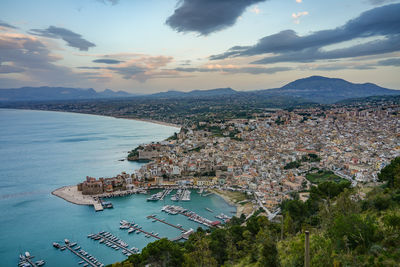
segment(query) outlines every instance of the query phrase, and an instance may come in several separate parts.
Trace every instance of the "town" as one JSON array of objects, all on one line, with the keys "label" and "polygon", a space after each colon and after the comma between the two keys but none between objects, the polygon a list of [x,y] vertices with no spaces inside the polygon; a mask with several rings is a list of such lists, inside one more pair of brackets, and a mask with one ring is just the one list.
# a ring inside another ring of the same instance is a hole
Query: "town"
[{"label": "town", "polygon": [[[123,173],[115,177],[97,179],[89,177],[77,187],[83,194],[96,195],[157,187],[184,187],[217,188],[222,190],[241,191],[254,197],[253,202],[270,213],[276,211],[283,200],[292,198],[293,194],[300,191],[306,192],[311,185],[319,182],[314,177],[344,179],[349,180],[353,186],[359,183],[363,184],[376,182],[378,172],[394,158],[400,156],[400,105],[389,104],[385,106],[364,105],[361,109],[358,105],[339,106],[328,109],[317,107],[259,113],[250,119],[235,119],[217,122],[202,121],[181,128],[180,132],[161,142],[141,145],[130,153],[130,160],[148,160],[149,162],[131,174]],[[308,193],[301,193],[301,198],[306,199]]]}]

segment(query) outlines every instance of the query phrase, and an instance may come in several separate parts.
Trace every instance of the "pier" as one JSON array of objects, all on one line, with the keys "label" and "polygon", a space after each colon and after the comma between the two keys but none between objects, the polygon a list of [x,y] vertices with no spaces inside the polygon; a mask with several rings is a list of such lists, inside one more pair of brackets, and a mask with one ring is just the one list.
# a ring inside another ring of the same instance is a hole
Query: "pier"
[{"label": "pier", "polygon": [[137,251],[132,250],[128,248],[128,244],[119,239],[118,240],[122,241],[122,242],[127,245],[125,246],[120,243],[115,241],[111,238],[106,236],[106,234],[104,233],[100,233],[96,234],[93,234],[91,238],[95,240],[97,240],[94,238],[100,239],[104,239],[104,243],[107,242],[108,242],[122,249],[122,251],[126,251],[130,253],[132,255],[137,253]]},{"label": "pier", "polygon": [[148,219],[152,219],[160,222],[175,228],[185,232],[188,230],[186,230],[181,226],[174,225],[163,220],[157,218],[151,215],[147,216]]},{"label": "pier", "polygon": [[160,200],[162,200],[168,195],[172,192],[172,189],[165,189],[163,192],[162,196],[161,196]]},{"label": "pier", "polygon": [[81,258],[83,260],[88,264],[93,267],[98,267],[98,265],[97,265],[92,262],[87,258],[84,256],[80,254],[70,247],[71,246],[66,245],[66,248],[76,255],[77,256]]},{"label": "pier", "polygon": [[181,235],[173,239],[170,240],[173,241],[178,241],[182,239],[188,240],[190,235],[195,232],[193,231],[195,230],[191,229],[185,232]]},{"label": "pier", "polygon": [[26,257],[25,260],[33,267],[37,267],[37,265],[32,261],[31,260],[32,257]]},{"label": "pier", "polygon": [[104,209],[102,204],[99,202],[95,202],[93,205],[96,212],[99,211],[103,211],[103,209]]},{"label": "pier", "polygon": [[24,255],[20,254],[19,259],[18,267],[19,266],[27,266],[36,267],[41,266],[45,264],[45,262],[44,260],[40,260],[35,262],[32,260],[34,257],[35,256],[31,256],[29,252],[25,252],[25,254]]},{"label": "pier", "polygon": [[153,237],[157,239],[161,239],[160,237],[152,233],[150,233],[139,228],[134,226],[132,223],[127,223],[126,225],[130,226],[128,227],[134,229],[136,231],[141,232],[149,236]]}]

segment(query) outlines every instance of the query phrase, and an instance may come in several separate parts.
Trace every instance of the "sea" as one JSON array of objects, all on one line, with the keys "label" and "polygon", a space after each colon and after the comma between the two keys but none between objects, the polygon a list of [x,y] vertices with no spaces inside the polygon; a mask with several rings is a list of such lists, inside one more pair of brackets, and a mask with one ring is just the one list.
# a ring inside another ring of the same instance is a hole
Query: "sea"
[{"label": "sea", "polygon": [[118,229],[121,220],[134,221],[145,231],[159,233],[160,237],[174,238],[182,234],[179,230],[159,222],[154,222],[145,217],[154,214],[173,224],[180,224],[186,229],[196,229],[202,225],[187,219],[182,215],[168,215],[160,211],[163,206],[169,204],[179,205],[191,210],[211,220],[215,220],[215,215],[222,212],[230,216],[237,210],[217,195],[202,196],[193,189],[190,202],[172,202],[169,195],[164,201],[146,202],[147,195],[136,195],[107,199],[115,207],[96,213],[92,207],[72,204],[51,194],[52,191],[63,186],[76,184],[84,180],[86,176],[99,177],[112,177],[122,172],[132,173],[144,163],[124,161],[128,152],[141,144],[163,140],[179,130],[178,128],[140,121],[74,113],[4,109],[0,109],[0,266],[17,266],[19,254],[29,251],[35,260],[45,260],[45,266],[77,266],[81,259],[68,250],[60,251],[51,246],[53,242],[63,243],[64,239],[70,240],[106,265],[126,259],[121,250],[117,251],[87,237],[88,234],[107,231],[118,237],[133,247],[141,249],[156,239]]}]

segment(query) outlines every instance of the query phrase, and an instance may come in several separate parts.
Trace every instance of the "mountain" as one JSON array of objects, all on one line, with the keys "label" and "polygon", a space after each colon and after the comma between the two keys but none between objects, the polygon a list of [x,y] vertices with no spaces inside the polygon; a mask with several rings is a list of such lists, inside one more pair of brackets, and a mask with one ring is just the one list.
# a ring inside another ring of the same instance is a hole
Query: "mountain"
[{"label": "mountain", "polygon": [[193,98],[216,97],[223,96],[240,94],[241,92],[236,91],[231,88],[216,88],[218,89],[202,90],[193,90],[189,92],[174,91],[170,91],[152,94],[153,95],[148,95],[148,97],[159,98]]},{"label": "mountain", "polygon": [[400,95],[400,90],[393,90],[381,87],[372,83],[366,83],[360,84],[352,83],[342,79],[334,78],[330,78],[319,76],[313,76],[306,78],[297,80],[287,84],[281,88],[256,91],[259,95],[283,95],[300,97],[314,102],[323,103],[334,103],[346,99],[355,98],[359,98],[378,95]]},{"label": "mountain", "polygon": [[61,100],[68,100],[87,99],[110,98],[129,97],[134,96],[126,92],[121,91],[115,92],[109,89],[102,92],[96,92],[93,88],[87,89],[74,88],[56,87],[21,87],[23,88],[11,89],[0,89],[0,102],[21,101],[38,101]]}]

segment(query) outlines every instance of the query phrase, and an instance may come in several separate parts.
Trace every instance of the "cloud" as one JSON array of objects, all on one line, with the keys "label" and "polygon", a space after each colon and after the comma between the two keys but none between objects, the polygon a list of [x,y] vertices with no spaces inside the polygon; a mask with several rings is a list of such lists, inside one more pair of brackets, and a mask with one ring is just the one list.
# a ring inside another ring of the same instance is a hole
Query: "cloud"
[{"label": "cloud", "polygon": [[278,72],[287,71],[291,70],[291,68],[283,67],[263,68],[265,67],[242,67],[231,65],[220,65],[216,64],[218,65],[209,65],[205,67],[197,68],[175,68],[174,70],[181,72],[219,72],[229,74],[234,74],[243,73],[256,75],[261,74],[273,74]]},{"label": "cloud", "polygon": [[82,51],[88,51],[89,48],[97,46],[95,44],[83,39],[81,35],[73,32],[67,29],[53,26],[51,26],[46,29],[31,29],[29,33],[35,35],[49,38],[58,39],[62,39],[67,42],[68,46],[72,47],[77,48]]},{"label": "cloud", "polygon": [[[393,4],[388,6],[378,7],[363,13],[358,17],[349,21],[344,25],[334,29],[318,31],[309,35],[303,36],[299,36],[292,30],[286,30],[260,39],[257,44],[250,46],[236,46],[221,54],[211,56],[210,60],[224,59],[230,57],[235,57],[252,56],[270,53],[274,55],[252,62],[258,64],[265,64],[281,62],[310,62],[322,59],[335,59],[352,57],[373,55],[397,51],[400,51],[400,9],[400,4]],[[323,49],[325,46],[332,45],[358,38],[369,38],[367,37],[384,38],[343,48],[328,51]]]},{"label": "cloud", "polygon": [[308,11],[302,11],[304,12],[292,13],[292,18],[293,18],[295,23],[298,24],[300,23],[300,18],[303,16],[305,16],[309,14]]},{"label": "cloud", "polygon": [[379,5],[391,3],[396,1],[398,0],[367,0],[367,2],[373,5]]},{"label": "cloud", "polygon": [[5,22],[1,20],[0,21],[0,27],[4,27],[13,29],[17,29],[18,28]]},{"label": "cloud", "polygon": [[247,7],[257,3],[265,1],[266,0],[180,0],[178,6],[170,17],[166,19],[166,24],[178,32],[196,32],[202,35],[207,35],[211,33],[219,31],[234,25],[239,16],[245,11]]},{"label": "cloud", "polygon": [[257,5],[251,9],[251,13],[252,12],[256,14],[260,14],[261,11]]},{"label": "cloud", "polygon": [[[93,70],[106,70],[114,72],[120,75],[125,79],[130,79],[137,80],[141,82],[144,82],[150,79],[165,77],[171,75],[176,75],[176,72],[173,72],[164,70],[160,70],[160,68],[165,66],[169,63],[172,62],[173,58],[165,56],[153,56],[137,54],[127,54],[131,59],[124,61],[120,61],[120,63],[115,63],[116,66],[107,66],[103,67],[93,66],[86,66],[78,67],[78,69]],[[113,55],[109,55],[107,56],[119,57],[124,54],[115,54]],[[107,60],[109,59],[104,59],[102,61]]]},{"label": "cloud", "polygon": [[20,67],[16,67],[12,65],[1,65],[0,63],[0,74],[15,73],[20,73],[25,71],[25,69]]},{"label": "cloud", "polygon": [[378,61],[378,65],[383,66],[394,66],[399,67],[400,65],[400,58],[390,58],[392,59],[381,60],[383,61]]},{"label": "cloud", "polygon": [[115,5],[119,3],[119,0],[95,0],[104,4],[111,3],[109,4]]},{"label": "cloud", "polygon": [[97,60],[93,60],[92,62],[97,63],[112,64],[119,64],[124,62],[124,61],[112,59],[95,59]]},{"label": "cloud", "polygon": [[22,75],[17,80],[11,79],[7,79],[7,84],[21,84],[21,81],[30,80],[31,84],[36,82],[36,84],[46,82],[46,84],[52,83],[57,84],[75,84],[75,82],[84,81],[88,78],[83,74],[73,72],[70,68],[54,64],[61,59],[61,57],[54,55],[42,41],[37,37],[24,34],[7,32],[5,33],[0,33],[0,74],[17,74]]}]

